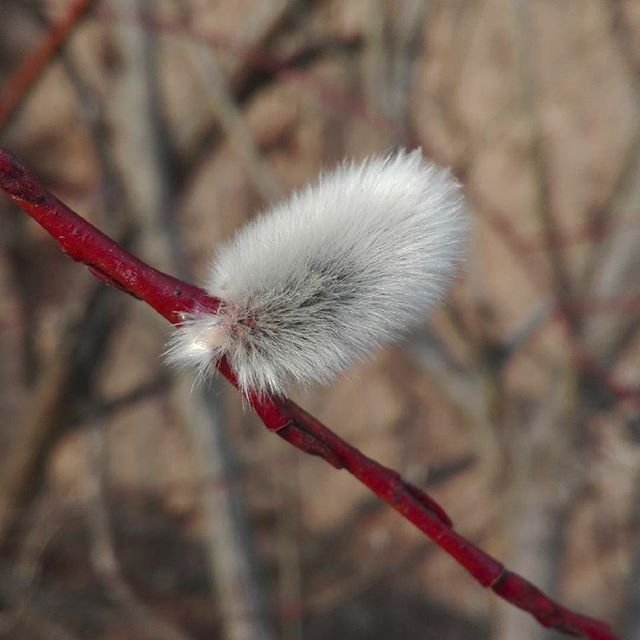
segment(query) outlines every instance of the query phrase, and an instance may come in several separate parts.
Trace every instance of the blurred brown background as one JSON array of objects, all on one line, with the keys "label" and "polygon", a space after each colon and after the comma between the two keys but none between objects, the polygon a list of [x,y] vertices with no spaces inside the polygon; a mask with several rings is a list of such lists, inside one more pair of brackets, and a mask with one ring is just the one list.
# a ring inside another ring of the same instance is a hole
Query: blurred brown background
[{"label": "blurred brown background", "polygon": [[[155,266],[199,282],[216,246],[251,216],[346,156],[359,158],[398,146],[420,146],[435,160],[452,166],[464,185],[476,225],[469,260],[446,305],[403,344],[380,352],[329,387],[293,392],[297,401],[358,447],[431,492],[448,509],[459,531],[568,605],[611,622],[623,637],[640,639],[640,407],[638,330],[640,323],[640,4],[634,0],[0,0],[0,142],[22,158],[60,198]],[[161,355],[169,328],[145,306],[97,283],[84,268],[70,262],[38,227],[2,198],[0,213],[0,637],[24,639],[354,639],[401,638],[526,640],[560,638],[478,586],[463,570],[348,476],[297,452],[265,431],[232,389],[219,380],[202,392],[163,365]],[[31,54],[67,22],[66,47],[22,88]]]}]

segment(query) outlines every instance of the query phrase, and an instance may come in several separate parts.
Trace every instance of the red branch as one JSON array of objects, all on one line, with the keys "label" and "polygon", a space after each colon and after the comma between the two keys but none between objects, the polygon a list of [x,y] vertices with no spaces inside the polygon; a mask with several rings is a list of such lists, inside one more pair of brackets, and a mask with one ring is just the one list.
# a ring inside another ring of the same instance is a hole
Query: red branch
[{"label": "red branch", "polygon": [[72,31],[79,22],[89,11],[95,0],[75,0],[65,17],[48,30],[36,47],[32,50],[15,70],[5,83],[0,94],[0,130],[4,127],[23,101],[26,96],[33,87],[43,71],[63,47]]},{"label": "red branch", "polygon": [[[579,635],[595,640],[617,640],[606,623],[572,612],[555,602],[522,577],[505,569],[502,564],[457,533],[445,511],[423,491],[402,479],[399,474],[370,459],[288,399],[251,397],[250,402],[268,428],[302,451],[322,458],[338,469],[345,469],[422,531],[462,566],[484,587],[488,587],[504,599],[534,616],[541,624],[571,635]],[[217,309],[218,302],[201,289],[162,273],[140,261],[79,216],[42,187],[35,177],[8,152],[0,149],[0,188],[29,215],[50,233],[65,253],[75,260],[86,264],[97,277],[144,301],[172,323],[179,323],[184,313],[200,309]],[[221,362],[220,371],[235,385],[235,378],[227,363]]]}]

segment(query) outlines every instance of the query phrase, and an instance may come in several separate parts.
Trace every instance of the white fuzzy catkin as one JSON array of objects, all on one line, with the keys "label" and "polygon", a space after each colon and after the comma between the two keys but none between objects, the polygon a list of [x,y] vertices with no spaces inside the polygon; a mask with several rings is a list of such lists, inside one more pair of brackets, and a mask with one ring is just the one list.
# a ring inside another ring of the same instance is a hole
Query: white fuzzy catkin
[{"label": "white fuzzy catkin", "polygon": [[195,366],[201,378],[213,370],[218,359],[225,355],[244,393],[281,394],[289,383],[326,382],[380,345],[394,341],[423,320],[425,312],[441,298],[460,261],[467,240],[469,225],[460,188],[450,172],[426,160],[418,150],[373,157],[361,163],[346,163],[246,225],[230,242],[220,248],[205,285],[208,292],[224,301],[217,313],[194,313],[175,331],[167,349],[167,360],[182,366]]}]

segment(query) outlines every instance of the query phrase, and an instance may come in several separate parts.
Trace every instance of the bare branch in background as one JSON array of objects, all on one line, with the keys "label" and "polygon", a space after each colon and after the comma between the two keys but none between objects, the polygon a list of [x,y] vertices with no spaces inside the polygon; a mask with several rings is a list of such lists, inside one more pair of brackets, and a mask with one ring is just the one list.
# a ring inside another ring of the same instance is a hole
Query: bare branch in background
[{"label": "bare branch in background", "polygon": [[44,34],[41,40],[5,83],[0,94],[0,132],[6,127],[15,114],[46,68],[66,44],[69,37],[78,24],[89,12],[95,4],[95,0],[76,0],[70,5],[67,15]]},{"label": "bare branch in background", "polygon": [[[124,306],[121,297],[102,287],[93,287],[85,298],[80,298],[69,308],[63,331],[56,347],[38,380],[31,405],[20,428],[15,432],[9,456],[0,471],[0,545],[4,544],[11,528],[23,508],[39,489],[44,466],[52,446],[64,431],[68,419],[83,401],[99,371],[100,362],[107,349],[114,330],[124,316]],[[74,394],[68,395],[69,388],[74,388]]]},{"label": "bare branch in background", "polygon": [[[204,524],[203,538],[207,559],[213,580],[217,606],[220,612],[226,637],[232,640],[267,640],[274,637],[269,627],[265,599],[260,587],[259,565],[253,554],[248,528],[245,499],[238,484],[230,481],[237,473],[237,459],[226,431],[227,427],[220,397],[220,385],[216,384],[208,393],[197,393],[191,403],[180,402],[180,408],[187,413],[181,416],[191,434],[194,455],[203,478],[207,480],[203,486],[200,500]],[[184,376],[175,391],[187,398],[192,390],[192,381]]]},{"label": "bare branch in background", "polygon": [[87,468],[88,472],[85,480],[86,500],[86,509],[91,547],[90,554],[95,571],[113,599],[136,623],[142,635],[150,640],[186,640],[186,636],[171,624],[156,615],[138,599],[124,578],[118,561],[112,535],[107,503],[105,497],[105,445],[101,424],[94,420],[88,429],[86,436],[86,445],[88,461]]},{"label": "bare branch in background", "polygon": [[[168,139],[165,120],[160,112],[162,101],[158,93],[157,60],[157,39],[153,32],[136,23],[120,25],[117,31],[124,62],[119,82],[120,97],[114,104],[119,135],[120,165],[130,199],[130,209],[141,222],[144,254],[154,263],[184,275],[190,273],[178,228],[170,210],[175,194],[172,190],[168,151],[161,142]],[[266,640],[271,636],[255,567],[256,560],[250,548],[246,509],[240,487],[229,484],[219,491],[204,489],[199,497],[205,523],[203,539],[215,593],[220,596],[220,611],[226,636],[232,640]],[[184,375],[177,375],[174,380],[174,399],[192,443],[196,463],[202,478],[227,478],[234,472],[233,451],[226,435],[220,400],[217,395],[202,392],[192,393],[192,381]],[[235,110],[225,103],[235,119],[232,136],[241,135],[244,142],[253,150],[252,144]],[[224,91],[221,78],[216,75],[213,81],[217,96],[232,101]],[[136,7],[141,15],[148,11],[150,5],[144,0],[138,0]],[[131,2],[122,0],[121,10],[126,11]]]},{"label": "bare branch in background", "polygon": [[227,80],[211,49],[186,39],[185,46],[205,90],[206,103],[210,104],[213,115],[219,123],[229,143],[244,163],[253,183],[263,200],[268,203],[278,199],[284,194],[276,178],[257,147],[229,88]]}]

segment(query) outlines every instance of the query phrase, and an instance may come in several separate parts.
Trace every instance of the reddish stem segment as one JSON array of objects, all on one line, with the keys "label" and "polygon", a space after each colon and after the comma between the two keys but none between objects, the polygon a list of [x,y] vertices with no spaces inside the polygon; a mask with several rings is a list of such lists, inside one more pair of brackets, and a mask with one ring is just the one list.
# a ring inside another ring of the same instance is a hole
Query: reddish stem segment
[{"label": "reddish stem segment", "polygon": [[0,148],[0,187],[27,213],[47,231],[59,244],[63,252],[76,261],[84,263],[96,277],[144,301],[174,324],[184,319],[182,314],[201,309],[215,310],[218,303],[199,288],[167,275],[151,267],[132,255],[73,211],[44,189],[33,175],[8,152]]},{"label": "reddish stem segment", "polygon": [[[616,640],[616,636],[605,623],[573,612],[558,604],[522,577],[505,569],[502,564],[457,533],[445,511],[426,493],[402,479],[400,475],[364,455],[302,409],[287,399],[253,396],[250,402],[267,427],[304,452],[321,457],[338,469],[345,469],[422,531],[469,572],[482,586],[489,587],[502,598],[533,615],[540,623],[570,635],[580,635],[593,640]],[[218,302],[201,289],[165,274],[143,263],[74,212],[43,188],[36,178],[7,151],[0,149],[0,188],[29,215],[47,230],[69,256],[87,265],[97,277],[146,302],[172,323],[179,323],[185,313],[201,310],[216,310]],[[234,374],[224,359],[219,366],[221,373],[237,386]]]},{"label": "reddish stem segment", "polygon": [[0,130],[5,126],[39,78],[43,71],[64,45],[73,30],[91,8],[96,0],[76,0],[72,5],[64,18],[49,29],[37,46],[30,52],[5,83],[0,96]]}]

